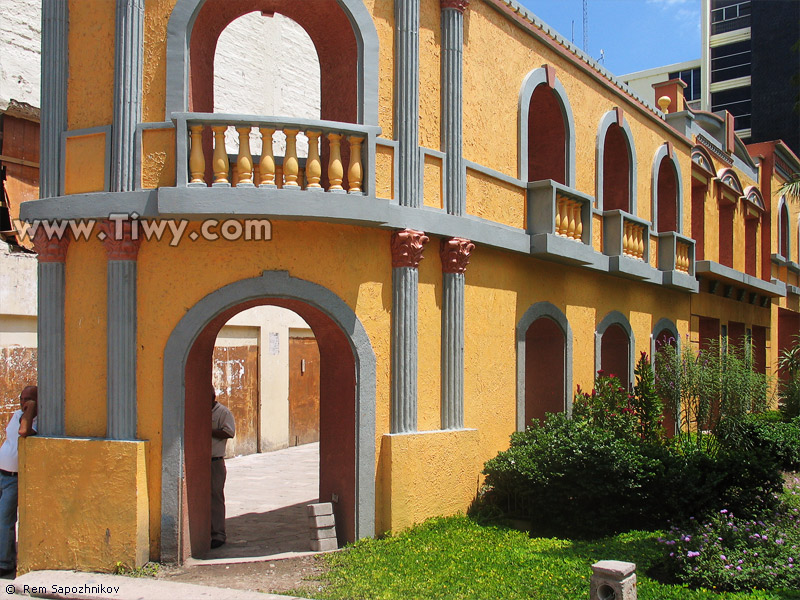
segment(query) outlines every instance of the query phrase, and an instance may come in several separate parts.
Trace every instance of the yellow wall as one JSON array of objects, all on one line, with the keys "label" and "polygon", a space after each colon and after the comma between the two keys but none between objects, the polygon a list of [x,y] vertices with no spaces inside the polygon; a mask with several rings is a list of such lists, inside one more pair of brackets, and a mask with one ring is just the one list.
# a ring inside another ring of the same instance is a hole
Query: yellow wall
[{"label": "yellow wall", "polygon": [[119,562],[129,568],[141,567],[149,558],[148,499],[146,461],[147,442],[36,437],[20,438],[19,526],[19,573],[47,569],[69,569],[110,572]]}]

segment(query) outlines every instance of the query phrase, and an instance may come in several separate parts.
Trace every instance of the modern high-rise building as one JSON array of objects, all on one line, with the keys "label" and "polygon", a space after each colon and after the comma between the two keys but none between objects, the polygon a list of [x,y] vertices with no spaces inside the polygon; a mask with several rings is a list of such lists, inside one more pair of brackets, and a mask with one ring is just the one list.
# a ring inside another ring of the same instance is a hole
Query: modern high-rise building
[{"label": "modern high-rise building", "polygon": [[796,153],[800,152],[800,5],[797,0],[702,0],[701,21],[701,59],[633,73],[619,77],[644,99],[653,98],[652,84],[678,78],[688,85],[683,92],[689,108],[712,112],[726,110],[734,116],[736,133],[747,143],[751,143],[781,139]]}]

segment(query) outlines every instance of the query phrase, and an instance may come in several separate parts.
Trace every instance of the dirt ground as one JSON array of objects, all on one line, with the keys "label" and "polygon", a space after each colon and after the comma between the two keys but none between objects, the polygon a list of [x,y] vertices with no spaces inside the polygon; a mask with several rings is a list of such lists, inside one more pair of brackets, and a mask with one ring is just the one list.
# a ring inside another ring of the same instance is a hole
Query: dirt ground
[{"label": "dirt ground", "polygon": [[313,593],[322,589],[322,582],[318,579],[327,569],[323,557],[319,555],[308,555],[297,557],[259,562],[187,566],[170,568],[162,567],[158,574],[158,578],[187,583],[279,594],[288,594],[313,597]]}]

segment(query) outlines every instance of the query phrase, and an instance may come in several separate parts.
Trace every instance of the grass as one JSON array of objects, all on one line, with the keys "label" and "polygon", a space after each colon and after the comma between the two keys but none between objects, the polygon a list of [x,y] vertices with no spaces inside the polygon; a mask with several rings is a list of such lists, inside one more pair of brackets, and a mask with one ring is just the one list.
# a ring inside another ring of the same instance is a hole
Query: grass
[{"label": "grass", "polygon": [[593,541],[533,538],[517,530],[494,526],[481,526],[465,516],[433,519],[402,533],[378,540],[364,539],[343,551],[328,556],[330,570],[323,578],[327,585],[314,596],[323,599],[403,600],[412,599],[474,599],[478,600],[515,599],[559,600],[588,597],[592,563],[606,558],[637,563],[638,594],[639,600],[745,600],[777,600],[800,599],[800,592],[754,591],[743,593],[719,593],[709,590],[690,590],[683,586],[662,584],[647,576],[646,572],[660,560],[661,550],[656,540],[660,532],[633,532]]}]

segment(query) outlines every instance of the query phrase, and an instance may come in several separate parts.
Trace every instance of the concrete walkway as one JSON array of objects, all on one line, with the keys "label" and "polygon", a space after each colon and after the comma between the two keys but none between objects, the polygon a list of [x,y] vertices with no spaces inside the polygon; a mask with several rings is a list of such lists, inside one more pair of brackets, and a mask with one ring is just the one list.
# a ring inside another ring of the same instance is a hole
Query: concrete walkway
[{"label": "concrete walkway", "polygon": [[226,505],[226,523],[227,543],[218,549],[210,550],[205,556],[193,558],[190,564],[213,564],[273,559],[310,553],[310,536],[306,512],[307,504],[317,502],[319,486],[319,443],[313,443],[267,453],[248,455],[227,460]]},{"label": "concrete walkway", "polygon": [[65,571],[34,571],[26,574],[7,584],[3,597],[20,598],[49,598],[69,600],[177,600],[187,599],[198,600],[305,600],[296,597],[173,582],[161,579],[143,578],[132,578],[126,576]]}]

